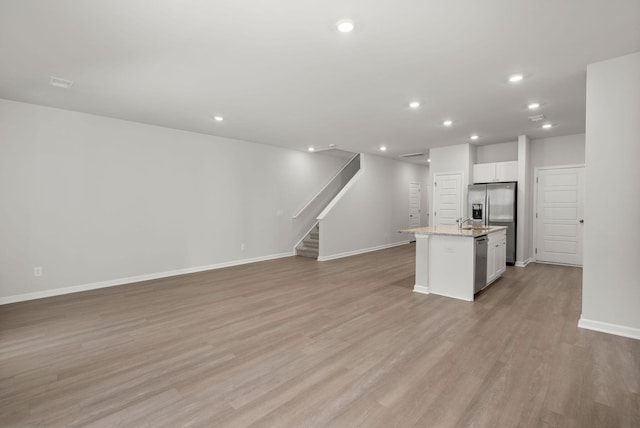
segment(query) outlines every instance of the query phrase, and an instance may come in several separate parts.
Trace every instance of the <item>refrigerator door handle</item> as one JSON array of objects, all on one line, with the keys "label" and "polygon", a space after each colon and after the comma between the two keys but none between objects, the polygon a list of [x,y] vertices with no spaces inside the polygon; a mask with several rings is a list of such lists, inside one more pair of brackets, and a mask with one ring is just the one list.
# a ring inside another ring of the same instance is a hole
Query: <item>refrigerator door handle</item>
[{"label": "refrigerator door handle", "polygon": [[486,209],[487,213],[486,214],[485,226],[489,226],[490,224],[490,209],[491,205],[490,200],[490,196],[488,192],[487,193],[487,205]]}]

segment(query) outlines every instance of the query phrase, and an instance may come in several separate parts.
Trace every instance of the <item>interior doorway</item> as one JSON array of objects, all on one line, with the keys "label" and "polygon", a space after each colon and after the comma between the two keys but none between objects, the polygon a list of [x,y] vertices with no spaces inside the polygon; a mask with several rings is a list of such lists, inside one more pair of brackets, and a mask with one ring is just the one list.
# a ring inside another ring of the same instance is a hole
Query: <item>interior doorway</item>
[{"label": "interior doorway", "polygon": [[536,261],[541,262],[575,265],[582,266],[583,260],[584,196],[585,192],[584,173],[584,166],[572,166],[568,167],[554,167],[536,168],[535,173],[536,200],[534,222],[534,256]]},{"label": "interior doorway", "polygon": [[434,204],[433,223],[435,226],[443,224],[456,224],[456,221],[461,217],[462,207],[462,190],[461,186],[462,180],[462,173],[436,173],[433,177],[434,182],[433,186]]},{"label": "interior doorway", "polygon": [[410,183],[409,188],[409,228],[415,228],[420,227],[421,221],[421,183]]}]

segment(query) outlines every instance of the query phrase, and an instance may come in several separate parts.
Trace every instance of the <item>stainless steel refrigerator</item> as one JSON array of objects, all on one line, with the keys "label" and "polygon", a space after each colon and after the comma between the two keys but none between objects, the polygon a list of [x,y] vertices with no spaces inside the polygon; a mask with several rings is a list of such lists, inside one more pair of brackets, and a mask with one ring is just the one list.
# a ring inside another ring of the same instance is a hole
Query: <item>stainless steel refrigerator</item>
[{"label": "stainless steel refrigerator", "polygon": [[472,225],[479,226],[485,225],[494,226],[507,226],[506,237],[506,260],[508,265],[514,265],[516,257],[516,234],[517,190],[516,182],[505,182],[503,183],[477,184],[469,185],[468,192],[468,214]]}]

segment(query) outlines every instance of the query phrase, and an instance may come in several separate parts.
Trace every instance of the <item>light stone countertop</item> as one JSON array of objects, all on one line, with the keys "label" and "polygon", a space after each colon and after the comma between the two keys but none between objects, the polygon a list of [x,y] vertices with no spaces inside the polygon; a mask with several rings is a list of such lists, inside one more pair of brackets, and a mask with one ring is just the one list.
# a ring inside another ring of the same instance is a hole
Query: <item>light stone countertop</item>
[{"label": "light stone countertop", "polygon": [[400,230],[399,233],[412,233],[418,235],[442,235],[466,237],[471,237],[473,238],[483,236],[495,232],[508,229],[506,226],[491,226],[487,228],[463,229],[459,229],[457,225],[441,225],[437,226],[424,227]]}]

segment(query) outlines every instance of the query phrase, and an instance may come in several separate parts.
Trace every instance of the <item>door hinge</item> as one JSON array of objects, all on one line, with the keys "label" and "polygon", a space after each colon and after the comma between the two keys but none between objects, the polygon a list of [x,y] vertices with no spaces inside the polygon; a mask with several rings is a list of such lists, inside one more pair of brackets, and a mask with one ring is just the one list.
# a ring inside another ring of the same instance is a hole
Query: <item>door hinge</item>
[{"label": "door hinge", "polygon": [[535,253],[537,256],[537,248],[535,248]]},{"label": "door hinge", "polygon": [[536,177],[536,183],[538,183],[538,177]]},{"label": "door hinge", "polygon": [[538,218],[538,213],[536,211],[536,218]]},{"label": "door hinge", "polygon": [[434,186],[438,187],[437,186],[437,182],[434,182]]}]

